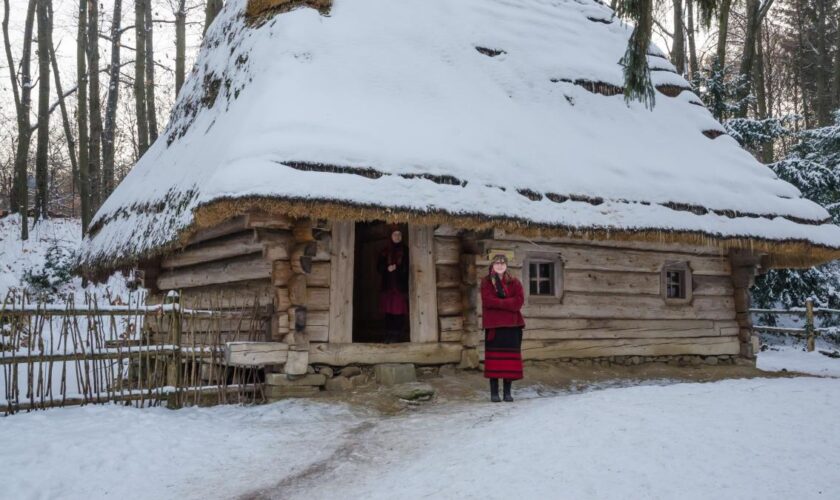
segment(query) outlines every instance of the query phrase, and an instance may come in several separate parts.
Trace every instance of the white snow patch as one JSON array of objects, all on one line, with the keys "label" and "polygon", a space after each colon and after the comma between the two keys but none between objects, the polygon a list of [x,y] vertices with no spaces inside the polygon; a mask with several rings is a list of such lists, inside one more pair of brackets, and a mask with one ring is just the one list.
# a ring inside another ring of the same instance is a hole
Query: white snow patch
[{"label": "white snow patch", "polygon": [[820,347],[812,352],[807,352],[802,346],[771,346],[766,350],[759,353],[757,357],[757,367],[762,370],[769,371],[792,371],[822,376],[840,377],[840,359],[830,357],[820,353],[819,350],[824,350],[829,352],[836,351],[836,347]]}]

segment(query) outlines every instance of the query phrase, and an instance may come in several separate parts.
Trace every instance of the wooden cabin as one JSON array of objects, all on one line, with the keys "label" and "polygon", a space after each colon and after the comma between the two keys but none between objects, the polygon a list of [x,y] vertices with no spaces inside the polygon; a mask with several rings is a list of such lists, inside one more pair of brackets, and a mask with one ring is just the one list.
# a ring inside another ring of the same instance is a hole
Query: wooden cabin
[{"label": "wooden cabin", "polygon": [[[840,257],[840,232],[825,211],[743,151],[705,109],[688,84],[654,46],[648,58],[657,92],[653,110],[623,99],[621,59],[630,31],[596,0],[549,2],[486,0],[341,0],[309,2],[230,0],[208,32],[193,72],[182,90],[167,129],[96,214],[83,252],[81,270],[93,278],[133,265],[142,269],[152,302],[171,290],[181,291],[185,305],[220,309],[252,305],[261,312],[254,325],[227,338],[229,363],[273,366],[288,374],[305,374],[311,365],[407,363],[478,368],[482,358],[481,306],[477,283],[488,273],[488,256],[503,251],[526,289],[524,359],[585,359],[634,364],[665,359],[714,363],[753,359],[758,345],[750,324],[748,291],[756,274],[773,267],[808,266]],[[409,342],[384,345],[376,301],[379,291],[374,259],[388,238],[387,224],[401,224],[409,253]],[[202,302],[202,292],[216,291],[227,297]]]}]

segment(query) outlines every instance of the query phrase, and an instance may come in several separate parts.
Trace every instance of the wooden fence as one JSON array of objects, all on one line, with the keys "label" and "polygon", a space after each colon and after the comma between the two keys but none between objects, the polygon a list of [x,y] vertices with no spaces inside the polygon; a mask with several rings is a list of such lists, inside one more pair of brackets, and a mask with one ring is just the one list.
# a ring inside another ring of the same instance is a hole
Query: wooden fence
[{"label": "wooden fence", "polygon": [[807,299],[804,308],[778,309],[749,309],[750,313],[783,316],[796,316],[805,318],[805,325],[801,328],[754,325],[752,329],[759,332],[772,333],[777,333],[795,337],[805,339],[807,352],[814,351],[816,337],[824,335],[832,330],[828,328],[819,328],[815,326],[815,318],[821,316],[830,316],[840,314],[840,309],[820,308],[814,307],[812,300]]},{"label": "wooden fence", "polygon": [[42,303],[22,293],[9,293],[0,308],[0,376],[2,380],[0,408],[5,414],[60,406],[115,402],[141,407],[165,404],[171,407],[242,402],[259,402],[264,400],[263,384],[264,374],[257,368],[228,365],[224,358],[224,344],[230,340],[260,340],[266,321],[264,308],[254,306],[221,310],[184,308],[184,297],[170,296],[165,304],[147,306],[143,296],[131,297],[128,304],[114,304],[89,295],[80,305],[69,299],[62,304]]}]

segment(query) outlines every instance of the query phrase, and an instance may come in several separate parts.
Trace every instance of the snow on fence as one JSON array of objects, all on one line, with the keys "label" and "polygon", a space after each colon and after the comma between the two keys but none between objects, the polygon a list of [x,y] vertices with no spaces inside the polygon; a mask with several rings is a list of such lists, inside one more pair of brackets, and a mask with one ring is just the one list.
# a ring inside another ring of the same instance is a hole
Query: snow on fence
[{"label": "snow on fence", "polygon": [[[266,320],[265,311],[256,306],[231,309],[193,309],[182,307],[183,303],[202,302],[173,295],[165,305],[144,306],[144,296],[132,296],[127,304],[113,304],[105,299],[89,296],[80,305],[69,298],[63,303],[44,303],[19,292],[9,292],[0,307],[0,409],[6,414],[60,406],[115,402],[143,407],[165,404],[172,407],[240,402],[258,402],[264,400],[261,371],[251,367],[230,366],[224,360],[224,343],[229,340],[260,340]],[[215,303],[211,298],[202,303]]]},{"label": "snow on fence", "polygon": [[753,325],[753,330],[766,333],[776,333],[805,339],[807,351],[814,351],[815,347],[816,337],[836,333],[837,328],[819,328],[815,326],[815,317],[820,316],[825,317],[840,314],[840,309],[822,308],[815,308],[811,299],[807,299],[804,308],[778,309],[765,309],[753,308],[748,311],[753,314],[775,315],[776,316],[782,315],[804,317],[805,321],[804,327],[800,328],[784,326]]}]

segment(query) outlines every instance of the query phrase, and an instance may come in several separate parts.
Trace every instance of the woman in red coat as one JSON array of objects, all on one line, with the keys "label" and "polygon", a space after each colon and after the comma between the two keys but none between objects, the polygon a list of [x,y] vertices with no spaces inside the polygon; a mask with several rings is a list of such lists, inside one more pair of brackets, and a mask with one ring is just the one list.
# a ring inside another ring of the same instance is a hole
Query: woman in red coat
[{"label": "woman in red coat", "polygon": [[481,291],[483,318],[483,327],[485,331],[485,361],[484,376],[490,379],[491,401],[499,403],[498,378],[504,379],[504,401],[509,402],[513,401],[511,390],[512,381],[523,378],[523,372],[521,352],[522,331],[525,324],[520,311],[524,303],[524,290],[521,282],[507,272],[507,257],[503,254],[498,254],[493,257],[488,276],[482,280]]}]

